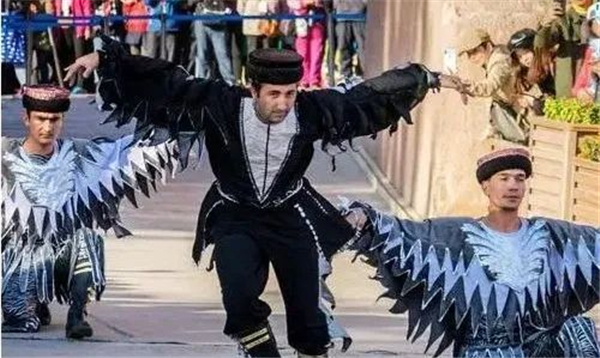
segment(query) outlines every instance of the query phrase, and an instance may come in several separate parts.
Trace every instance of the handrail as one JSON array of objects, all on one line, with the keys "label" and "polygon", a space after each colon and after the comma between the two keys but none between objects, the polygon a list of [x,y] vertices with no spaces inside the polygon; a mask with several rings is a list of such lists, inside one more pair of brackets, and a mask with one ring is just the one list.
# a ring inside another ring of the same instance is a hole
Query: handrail
[{"label": "handrail", "polygon": [[[366,13],[342,14],[330,12],[302,15],[296,15],[291,13],[281,14],[249,15],[229,14],[225,15],[203,14],[179,14],[167,15],[164,11],[160,14],[148,15],[134,15],[130,16],[114,15],[102,16],[98,15],[86,16],[56,16],[48,14],[13,14],[1,13],[2,26],[17,31],[27,32],[27,85],[31,80],[31,67],[33,32],[46,31],[52,36],[51,28],[58,27],[95,27],[100,26],[105,28],[114,23],[118,23],[130,20],[156,20],[160,21],[161,43],[161,56],[164,57],[166,44],[164,36],[167,30],[167,21],[173,21],[177,22],[204,21],[239,22],[245,20],[256,20],[260,19],[277,20],[292,20],[299,19],[326,20],[328,25],[327,37],[333,44],[334,40],[333,24],[334,20],[366,22]],[[329,69],[329,84],[333,86],[334,55],[330,52],[328,56],[327,65]]]},{"label": "handrail", "polygon": [[[160,20],[181,22],[184,21],[210,21],[237,22],[245,20],[257,20],[261,19],[276,20],[288,20],[303,19],[322,20],[328,16],[323,14],[302,15],[288,14],[248,15],[229,14],[231,15],[187,14],[181,14],[167,15],[163,14],[126,16],[122,15],[116,15],[102,16],[98,15],[86,16],[57,16],[46,14],[33,15],[29,20],[25,15],[17,15],[15,14],[7,15],[2,14],[2,21],[12,29],[41,31],[51,27],[66,26],[72,27],[87,26],[98,26],[103,24],[107,21],[110,23],[117,23],[124,22],[128,20]],[[366,21],[366,15],[362,13],[354,14],[330,14],[334,20],[359,21],[363,22]]]}]

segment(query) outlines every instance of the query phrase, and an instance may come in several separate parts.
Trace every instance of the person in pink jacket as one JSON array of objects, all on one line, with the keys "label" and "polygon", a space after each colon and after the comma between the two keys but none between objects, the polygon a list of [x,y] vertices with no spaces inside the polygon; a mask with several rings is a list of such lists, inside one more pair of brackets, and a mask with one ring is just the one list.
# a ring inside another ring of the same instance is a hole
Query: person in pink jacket
[{"label": "person in pink jacket", "polygon": [[[303,63],[304,73],[301,83],[301,87],[310,87],[317,88],[321,87],[322,81],[321,70],[323,61],[324,53],[326,30],[325,19],[296,19],[296,38],[295,42],[296,50],[304,59]],[[296,15],[314,15],[325,14],[323,0],[288,0],[287,3],[292,13]]]}]

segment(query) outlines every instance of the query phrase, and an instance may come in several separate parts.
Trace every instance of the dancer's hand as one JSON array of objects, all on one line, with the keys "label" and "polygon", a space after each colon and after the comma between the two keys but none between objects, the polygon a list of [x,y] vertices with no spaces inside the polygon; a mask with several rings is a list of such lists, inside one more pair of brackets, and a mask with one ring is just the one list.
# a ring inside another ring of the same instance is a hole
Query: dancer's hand
[{"label": "dancer's hand", "polygon": [[85,79],[90,76],[97,67],[98,69],[100,58],[99,60],[99,55],[96,51],[87,55],[80,57],[72,64],[65,69],[67,71],[63,81],[70,83],[71,87],[75,82],[78,74],[82,74]]},{"label": "dancer's hand", "polygon": [[367,217],[365,213],[362,209],[356,208],[349,210],[344,217],[351,226],[356,230],[362,230],[362,229],[365,225],[367,221]]}]

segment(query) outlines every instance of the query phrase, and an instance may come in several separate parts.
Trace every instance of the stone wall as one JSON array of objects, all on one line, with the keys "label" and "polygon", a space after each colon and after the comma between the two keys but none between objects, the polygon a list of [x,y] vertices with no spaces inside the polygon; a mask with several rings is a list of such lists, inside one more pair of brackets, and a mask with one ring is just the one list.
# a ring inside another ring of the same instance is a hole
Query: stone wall
[{"label": "stone wall", "polygon": [[[392,136],[380,135],[377,141],[364,144],[366,151],[394,187],[398,200],[420,216],[463,215],[478,215],[484,211],[486,202],[475,180],[475,162],[477,157],[490,150],[492,143],[483,140],[489,118],[488,112],[490,101],[485,99],[472,99],[467,106],[463,105],[458,94],[447,90],[437,94],[429,94],[425,101],[412,112],[415,125],[405,126]],[[551,0],[370,0],[367,30],[366,70],[367,78],[407,61],[423,63],[433,70],[442,70],[444,49],[457,46],[458,34],[468,27],[480,27],[486,29],[496,43],[505,43],[513,32],[525,27],[536,27],[539,20],[552,6]],[[484,78],[483,69],[477,68],[463,59],[458,59],[459,75],[471,78]]]}]

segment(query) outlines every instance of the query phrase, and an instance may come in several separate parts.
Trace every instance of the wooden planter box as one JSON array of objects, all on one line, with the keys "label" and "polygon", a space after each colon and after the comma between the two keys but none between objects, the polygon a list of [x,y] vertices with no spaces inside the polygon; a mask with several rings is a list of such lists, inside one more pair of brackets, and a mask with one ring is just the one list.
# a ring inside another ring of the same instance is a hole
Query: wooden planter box
[{"label": "wooden planter box", "polygon": [[569,220],[591,224],[595,226],[600,226],[600,163],[579,158],[576,158],[573,163],[573,184],[571,188],[571,208]]},{"label": "wooden planter box", "polygon": [[[595,218],[590,205],[598,206],[598,184],[599,177],[596,163],[577,158],[577,146],[579,138],[586,135],[598,135],[600,131],[600,125],[580,125],[549,121],[542,118],[536,118],[531,120],[530,150],[532,155],[533,167],[533,175],[530,185],[528,203],[528,216],[539,216],[590,223],[598,222],[597,218],[593,221],[587,221]],[[576,206],[578,211],[577,219],[573,219]],[[577,204],[575,204],[575,196],[577,196]]]}]

